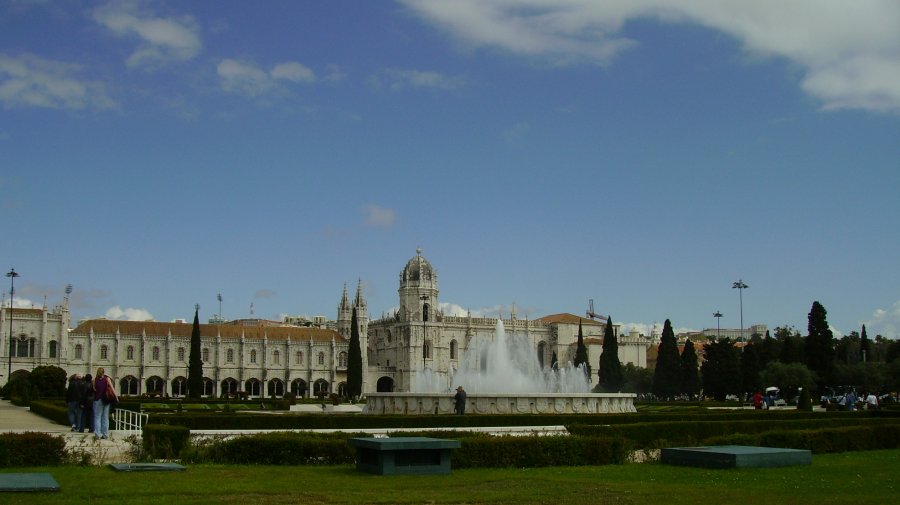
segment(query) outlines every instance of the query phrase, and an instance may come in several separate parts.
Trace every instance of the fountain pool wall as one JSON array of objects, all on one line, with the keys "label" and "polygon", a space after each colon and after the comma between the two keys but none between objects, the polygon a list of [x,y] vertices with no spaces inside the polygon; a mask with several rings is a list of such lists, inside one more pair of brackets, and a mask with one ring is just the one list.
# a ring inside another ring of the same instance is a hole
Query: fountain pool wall
[{"label": "fountain pool wall", "polygon": [[[572,414],[629,413],[636,412],[634,405],[635,393],[611,393],[607,394],[589,393],[485,393],[467,395],[466,414]],[[369,393],[363,414],[399,414],[414,415],[437,414],[454,414],[454,395],[437,393]]]}]

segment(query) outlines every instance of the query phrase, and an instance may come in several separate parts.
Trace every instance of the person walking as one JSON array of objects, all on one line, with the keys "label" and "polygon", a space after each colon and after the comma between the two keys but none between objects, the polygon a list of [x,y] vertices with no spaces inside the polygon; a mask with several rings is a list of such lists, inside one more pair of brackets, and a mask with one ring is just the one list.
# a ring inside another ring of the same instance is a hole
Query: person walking
[{"label": "person walking", "polygon": [[109,438],[109,427],[110,407],[111,403],[115,401],[116,395],[111,378],[105,374],[105,369],[101,366],[98,370],[93,382],[94,390],[94,399],[93,403],[94,415],[94,432],[95,438],[104,439]]},{"label": "person walking", "polygon": [[463,415],[465,412],[467,394],[462,386],[458,386],[457,391],[454,397],[455,403],[455,413],[458,415]]},{"label": "person walking", "polygon": [[83,384],[81,375],[76,373],[70,377],[66,395],[66,399],[68,410],[68,420],[71,427],[71,431],[76,431],[80,432],[82,430],[83,422],[84,384]]}]

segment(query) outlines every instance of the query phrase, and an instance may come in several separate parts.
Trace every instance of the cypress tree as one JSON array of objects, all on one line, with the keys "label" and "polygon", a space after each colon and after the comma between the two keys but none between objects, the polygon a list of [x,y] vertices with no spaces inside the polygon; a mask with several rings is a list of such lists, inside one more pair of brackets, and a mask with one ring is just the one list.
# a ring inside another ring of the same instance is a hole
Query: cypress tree
[{"label": "cypress tree", "polygon": [[590,376],[590,367],[587,349],[583,340],[583,333],[581,320],[579,318],[579,323],[577,339],[577,345],[573,363],[576,368],[582,364],[587,375]]},{"label": "cypress tree", "polygon": [[818,375],[817,384],[820,392],[824,386],[831,382],[834,368],[834,361],[833,334],[828,325],[827,318],[827,311],[818,301],[814,301],[808,317],[808,335],[805,342],[804,355],[808,368]]},{"label": "cypress tree", "polygon": [[347,378],[347,391],[350,398],[354,399],[361,395],[362,391],[362,358],[360,344],[360,338],[358,326],[357,311],[356,307],[353,306],[351,320],[351,334],[349,344]]},{"label": "cypress tree", "polygon": [[872,361],[871,350],[871,344],[868,338],[865,325],[862,325],[860,345],[861,361],[865,363]]},{"label": "cypress tree", "polygon": [[610,392],[620,391],[623,383],[623,373],[621,363],[619,359],[617,338],[614,333],[611,316],[609,316],[606,323],[602,348],[603,350],[599,360],[598,384],[603,391]]},{"label": "cypress tree", "polygon": [[687,339],[680,357],[680,361],[682,376],[680,384],[681,386],[681,393],[687,395],[692,398],[698,394],[700,387],[700,378],[697,357],[693,343]]},{"label": "cypress tree", "polygon": [[187,387],[189,398],[197,399],[201,398],[203,391],[203,375],[201,353],[201,344],[199,314],[199,305],[195,305],[195,313],[191,335]]},{"label": "cypress tree", "polygon": [[669,318],[664,323],[653,380],[653,394],[659,398],[665,399],[669,399],[675,396],[678,392],[681,375],[681,369],[676,339]]}]

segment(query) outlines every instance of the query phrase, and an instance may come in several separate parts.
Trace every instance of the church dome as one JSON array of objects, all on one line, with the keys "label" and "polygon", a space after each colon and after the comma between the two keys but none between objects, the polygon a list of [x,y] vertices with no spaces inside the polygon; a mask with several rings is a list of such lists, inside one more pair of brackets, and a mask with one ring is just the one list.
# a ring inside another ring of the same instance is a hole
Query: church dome
[{"label": "church dome", "polygon": [[409,260],[404,269],[401,275],[401,281],[419,281],[423,280],[430,281],[435,278],[434,270],[430,262],[421,255],[421,249],[417,249],[417,253],[415,257]]}]

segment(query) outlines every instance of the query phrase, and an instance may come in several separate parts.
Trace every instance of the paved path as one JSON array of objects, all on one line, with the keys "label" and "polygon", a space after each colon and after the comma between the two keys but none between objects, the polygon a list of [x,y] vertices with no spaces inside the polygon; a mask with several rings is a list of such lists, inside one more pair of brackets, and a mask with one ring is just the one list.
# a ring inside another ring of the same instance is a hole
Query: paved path
[{"label": "paved path", "polygon": [[58,424],[34,413],[27,407],[19,407],[4,399],[0,401],[0,433],[12,433],[39,432],[66,437],[66,445],[70,452],[79,453],[89,456],[94,464],[101,464],[131,462],[129,454],[131,443],[125,440],[125,434],[110,430],[111,439],[105,440],[96,440],[91,433],[73,433],[69,426]]}]

